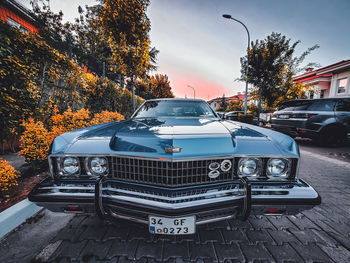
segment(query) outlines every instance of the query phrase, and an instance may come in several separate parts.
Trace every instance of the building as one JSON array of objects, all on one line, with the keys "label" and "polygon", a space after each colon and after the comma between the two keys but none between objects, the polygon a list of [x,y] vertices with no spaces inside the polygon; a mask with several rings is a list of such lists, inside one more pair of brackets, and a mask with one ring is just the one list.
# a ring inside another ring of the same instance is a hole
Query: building
[{"label": "building", "polygon": [[24,32],[30,31],[30,32],[34,33],[38,32],[38,30],[35,26],[35,18],[31,11],[26,8],[21,4],[14,0],[1,0],[0,5],[0,20],[1,20],[8,23],[13,26],[18,28]]},{"label": "building", "polygon": [[344,60],[334,64],[314,70],[310,68],[303,74],[295,77],[293,82],[297,82],[308,85],[313,88],[307,94],[310,99],[322,98],[335,97],[350,97],[350,59],[348,60]]},{"label": "building", "polygon": [[[220,105],[222,98],[223,97],[219,97],[212,99],[206,102],[212,107],[212,109],[216,110]],[[237,100],[244,100],[245,96],[244,94],[239,93],[236,95],[228,97],[224,97],[227,103],[230,101]]]}]

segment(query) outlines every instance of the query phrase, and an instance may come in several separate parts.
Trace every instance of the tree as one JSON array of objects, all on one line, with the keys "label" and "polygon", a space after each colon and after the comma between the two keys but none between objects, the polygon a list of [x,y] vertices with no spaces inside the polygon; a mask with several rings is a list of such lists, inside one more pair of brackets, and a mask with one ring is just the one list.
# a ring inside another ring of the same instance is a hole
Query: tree
[{"label": "tree", "polygon": [[107,36],[107,40],[112,52],[112,63],[117,66],[116,70],[127,76],[130,80],[132,87],[133,95],[134,97],[134,84],[135,78],[145,78],[147,74],[152,68],[150,53],[150,41],[149,36],[150,26],[150,22],[147,16],[146,11],[150,1],[146,0],[131,1],[125,0],[105,0],[103,9],[101,12],[101,19],[102,25]]},{"label": "tree", "polygon": [[233,100],[229,101],[228,105],[226,109],[227,112],[232,111],[242,111],[243,109],[243,101],[239,99],[237,100]]},{"label": "tree", "polygon": [[226,109],[228,105],[228,104],[225,98],[225,97],[224,93],[223,95],[220,102],[220,108],[224,110],[222,111],[226,111]]},{"label": "tree", "polygon": [[[247,55],[241,58],[241,80],[246,80],[254,86],[250,90],[250,96],[259,100],[258,107],[260,112],[261,107],[261,103],[265,103],[267,107],[273,107],[277,101],[280,101],[289,98],[298,98],[297,96],[302,95],[301,87],[293,83],[293,76],[301,70],[300,66],[306,56],[319,47],[318,45],[309,48],[298,57],[295,56],[295,48],[301,41],[297,41],[291,44],[291,39],[288,39],[284,36],[278,33],[273,33],[265,39],[252,42],[252,46],[249,50]],[[249,55],[248,74],[246,76],[247,57]],[[317,63],[310,63],[305,67],[315,66],[319,66]]]},{"label": "tree", "polygon": [[151,96],[151,98],[174,98],[174,93],[173,95],[172,89],[170,85],[170,82],[167,75],[165,74],[156,74],[155,76],[151,76],[150,82],[149,93]]}]

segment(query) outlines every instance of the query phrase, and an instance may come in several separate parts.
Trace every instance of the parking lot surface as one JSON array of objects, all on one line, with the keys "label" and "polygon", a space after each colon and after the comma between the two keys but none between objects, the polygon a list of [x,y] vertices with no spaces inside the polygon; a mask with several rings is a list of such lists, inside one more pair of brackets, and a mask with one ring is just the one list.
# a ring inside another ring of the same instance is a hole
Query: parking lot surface
[{"label": "parking lot surface", "polygon": [[160,236],[149,234],[146,226],[123,221],[101,222],[98,218],[93,216],[57,214],[44,210],[35,217],[0,242],[0,262],[120,262],[157,262],[161,261],[170,262],[350,262],[350,164],[302,150],[302,158],[300,170],[300,177],[310,183],[322,196],[322,205],[295,216],[251,216],[247,221],[231,220],[201,226],[195,235],[181,236]]}]

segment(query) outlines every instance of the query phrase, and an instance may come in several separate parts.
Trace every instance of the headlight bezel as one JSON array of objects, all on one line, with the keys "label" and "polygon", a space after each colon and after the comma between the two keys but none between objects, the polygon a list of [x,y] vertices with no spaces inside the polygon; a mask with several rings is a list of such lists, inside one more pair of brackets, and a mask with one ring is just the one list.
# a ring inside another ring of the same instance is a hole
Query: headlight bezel
[{"label": "headlight bezel", "polygon": [[[272,157],[266,160],[266,177],[270,180],[289,180],[291,176],[292,162],[292,160],[288,158],[280,157]],[[282,172],[278,175],[273,175],[269,170],[269,164],[274,160],[279,160],[285,163],[285,167]]]},{"label": "headlight bezel", "polygon": [[[61,177],[69,177],[76,178],[80,176],[81,172],[81,166],[79,157],[73,156],[65,156],[57,159],[58,169],[58,175]],[[76,160],[78,165],[78,169],[76,172],[72,173],[70,173],[65,170],[64,163],[67,159],[74,159]]]},{"label": "headlight bezel", "polygon": [[[251,156],[253,157],[243,157],[239,158],[237,168],[237,175],[239,178],[256,179],[260,178],[262,174],[263,166],[263,161],[261,157],[255,157]],[[256,172],[253,174],[248,175],[243,173],[243,172],[241,168],[243,161],[253,160],[255,162],[256,166]]]},{"label": "headlight bezel", "polygon": [[[109,170],[109,166],[108,159],[106,157],[102,156],[90,156],[85,158],[85,165],[87,173],[90,176],[98,177],[100,176],[104,176],[108,175]],[[97,173],[92,169],[91,164],[92,160],[97,158],[104,159],[106,164],[106,170],[102,173]]]}]

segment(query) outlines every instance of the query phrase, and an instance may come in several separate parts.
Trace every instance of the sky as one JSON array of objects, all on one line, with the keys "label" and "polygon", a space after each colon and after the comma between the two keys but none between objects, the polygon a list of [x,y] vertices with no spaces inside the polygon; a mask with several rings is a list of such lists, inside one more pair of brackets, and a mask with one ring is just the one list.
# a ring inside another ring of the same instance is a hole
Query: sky
[{"label": "sky", "polygon": [[[209,99],[224,96],[231,96],[244,91],[245,84],[236,80],[240,75],[240,57],[245,55],[247,48],[247,34],[243,26],[232,20],[223,18],[221,14],[229,14],[243,22],[249,30],[252,41],[263,39],[274,31],[291,38],[292,42],[301,41],[296,50],[296,55],[299,55],[308,48],[317,44],[321,46],[305,59],[305,63],[315,62],[325,66],[350,58],[350,0],[250,0],[152,0],[147,12],[151,22],[150,43],[160,51],[158,58],[158,70],[153,73],[167,74],[176,97],[193,97],[193,90],[188,85],[195,88],[196,98]],[[64,19],[71,21],[78,16],[77,6],[93,5],[97,1],[91,0],[50,0],[51,9],[56,12],[62,10],[64,14]],[[17,0],[28,6],[31,0]]]}]

